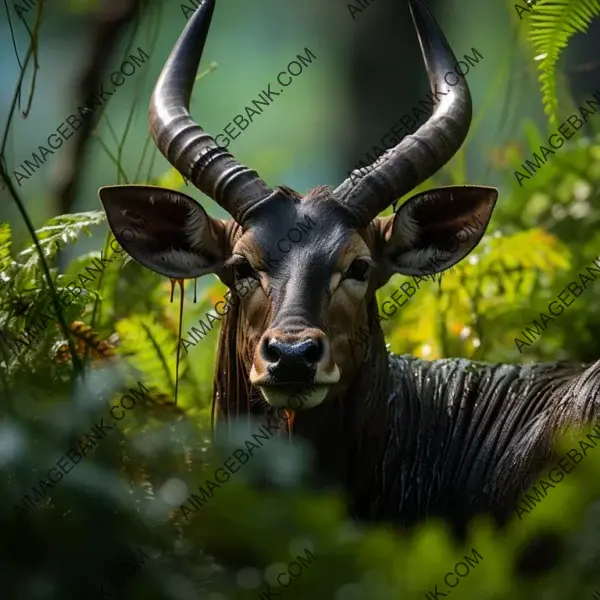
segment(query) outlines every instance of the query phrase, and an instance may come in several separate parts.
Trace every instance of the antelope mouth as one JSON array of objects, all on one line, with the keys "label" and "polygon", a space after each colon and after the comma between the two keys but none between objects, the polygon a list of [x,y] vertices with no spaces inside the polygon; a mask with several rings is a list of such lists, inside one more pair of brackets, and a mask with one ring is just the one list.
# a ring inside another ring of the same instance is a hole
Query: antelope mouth
[{"label": "antelope mouth", "polygon": [[254,364],[250,373],[250,382],[261,390],[263,397],[271,406],[295,411],[313,408],[323,402],[332,386],[338,383],[340,379],[340,371],[336,364],[331,372],[316,372],[312,381],[282,380],[268,373],[258,374]]},{"label": "antelope mouth", "polygon": [[278,385],[268,384],[258,385],[266,401],[272,406],[279,408],[285,408],[295,411],[309,409],[321,404],[327,395],[332,384],[316,384],[290,384]]}]

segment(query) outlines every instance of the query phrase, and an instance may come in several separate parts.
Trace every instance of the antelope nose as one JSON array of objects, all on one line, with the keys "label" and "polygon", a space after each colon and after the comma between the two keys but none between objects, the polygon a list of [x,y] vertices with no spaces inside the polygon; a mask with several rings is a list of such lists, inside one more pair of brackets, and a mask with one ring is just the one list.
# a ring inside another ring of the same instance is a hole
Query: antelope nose
[{"label": "antelope nose", "polygon": [[317,363],[325,356],[325,342],[320,338],[311,338],[298,342],[283,341],[276,338],[267,338],[262,341],[261,356],[267,365],[268,374],[276,381],[287,383],[310,383],[316,374]]}]

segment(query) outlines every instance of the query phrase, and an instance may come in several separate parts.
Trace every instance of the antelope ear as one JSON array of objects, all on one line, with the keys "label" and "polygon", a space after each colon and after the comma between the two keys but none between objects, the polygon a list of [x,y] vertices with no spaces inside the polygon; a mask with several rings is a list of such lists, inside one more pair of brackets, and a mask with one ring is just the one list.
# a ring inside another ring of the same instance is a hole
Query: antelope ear
[{"label": "antelope ear", "polygon": [[498,189],[481,186],[450,186],[429,190],[412,197],[400,207],[391,221],[391,227],[384,225],[386,245],[384,251],[388,272],[415,275],[433,274],[446,270],[464,258],[477,246],[484,234],[491,217],[498,195]]},{"label": "antelope ear", "polygon": [[159,187],[138,185],[120,185],[100,188],[98,194],[106,213],[109,226],[118,242],[131,257],[143,265],[158,273],[174,279],[198,277],[217,270],[225,258],[219,240],[220,224],[211,218],[197,202],[185,194]]}]

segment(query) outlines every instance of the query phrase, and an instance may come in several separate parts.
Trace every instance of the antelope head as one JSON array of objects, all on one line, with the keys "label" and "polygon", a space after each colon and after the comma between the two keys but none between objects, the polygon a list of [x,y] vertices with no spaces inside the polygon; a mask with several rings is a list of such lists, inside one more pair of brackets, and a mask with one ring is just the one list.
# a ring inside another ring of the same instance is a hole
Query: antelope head
[{"label": "antelope head", "polygon": [[[467,137],[472,111],[470,92],[464,78],[446,94],[427,122],[388,151],[371,168],[357,170],[336,189],[317,188],[303,196],[284,186],[271,188],[254,171],[239,163],[192,119],[189,110],[190,96],[214,9],[214,0],[204,0],[181,34],[158,79],[150,103],[149,126],[158,149],[177,170],[232,215],[230,220],[212,219],[197,201],[182,193],[158,187],[135,185],[102,187],[99,193],[111,230],[126,252],[143,266],[172,279],[196,278],[213,272],[229,287],[248,290],[239,300],[236,345],[251,385],[258,387],[268,404],[285,408],[292,392],[302,390],[307,394],[301,408],[310,408],[348,388],[365,357],[365,345],[352,345],[353,334],[370,323],[376,306],[375,293],[395,273],[414,275],[442,272],[466,257],[482,239],[497,198],[497,189],[478,186],[457,186],[430,190],[409,198],[394,215],[382,218],[376,215],[431,176],[452,158]],[[408,0],[431,84],[445,88],[443,77],[457,64],[448,42],[422,0]],[[140,214],[148,225],[135,239],[121,235]],[[480,230],[457,244],[455,235],[472,220],[481,223]],[[303,223],[302,236],[288,234]]]}]

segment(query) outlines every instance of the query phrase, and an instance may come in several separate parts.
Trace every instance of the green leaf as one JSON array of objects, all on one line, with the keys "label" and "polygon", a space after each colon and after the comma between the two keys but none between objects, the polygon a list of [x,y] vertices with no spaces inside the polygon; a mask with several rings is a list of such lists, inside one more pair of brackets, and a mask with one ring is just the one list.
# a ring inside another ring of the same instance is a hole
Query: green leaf
[{"label": "green leaf", "polygon": [[162,394],[172,397],[174,392],[176,357],[176,341],[172,333],[155,319],[153,315],[146,314],[119,321],[116,325],[120,338],[119,354],[127,356],[134,367],[142,373],[141,377],[148,387],[152,387]]},{"label": "green leaf", "polygon": [[12,243],[12,235],[9,223],[0,223],[0,281],[3,281],[3,272],[8,269],[12,261],[11,247]]},{"label": "green leaf", "polygon": [[534,49],[538,69],[544,108],[552,125],[557,125],[558,99],[556,81],[556,67],[562,53],[571,37],[577,33],[585,33],[593,19],[600,15],[600,0],[539,0],[532,9],[529,16],[523,15],[523,19],[527,21],[529,29],[528,37]]},{"label": "green leaf", "polygon": [[[44,226],[36,231],[37,236],[44,256],[49,265],[54,262],[59,251],[69,244],[75,243],[83,232],[90,237],[92,233],[90,227],[104,222],[106,217],[103,211],[86,212],[59,216],[51,218]],[[41,288],[44,284],[40,264],[40,258],[35,244],[32,244],[18,254],[17,261],[23,265],[17,275],[18,283],[24,280],[33,278]]]}]

